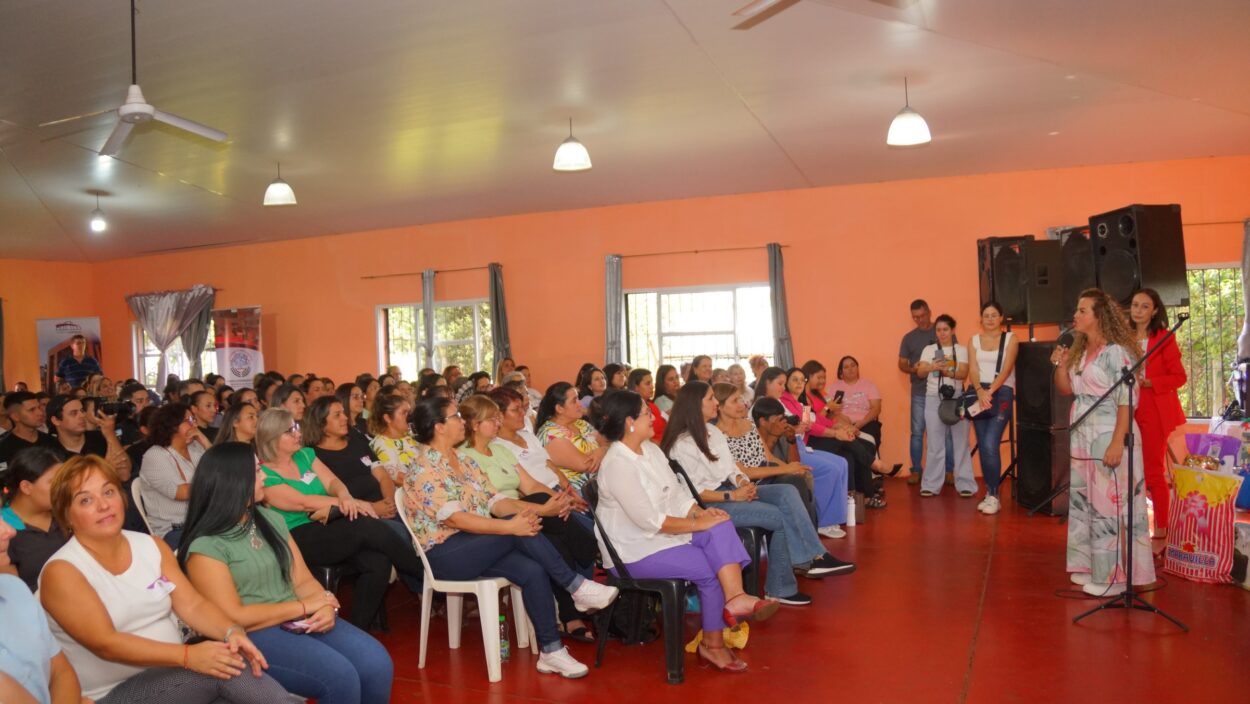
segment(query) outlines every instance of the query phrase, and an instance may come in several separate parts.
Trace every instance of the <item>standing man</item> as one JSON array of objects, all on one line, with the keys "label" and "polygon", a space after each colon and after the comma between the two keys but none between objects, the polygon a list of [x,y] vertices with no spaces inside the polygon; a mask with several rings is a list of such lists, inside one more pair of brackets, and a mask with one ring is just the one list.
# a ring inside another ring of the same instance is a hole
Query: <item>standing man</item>
[{"label": "standing man", "polygon": [[[925,421],[924,412],[927,378],[916,376],[916,366],[925,347],[936,342],[930,307],[924,299],[915,299],[910,306],[910,315],[915,327],[904,335],[900,346],[898,365],[899,370],[908,375],[911,383],[910,400],[910,440],[909,449],[911,466],[908,482],[909,486],[919,484],[923,469]],[[948,484],[953,480],[953,449],[947,437],[946,468]]]},{"label": "standing man", "polygon": [[83,334],[76,334],[70,339],[71,356],[62,360],[58,366],[56,374],[57,380],[68,384],[72,388],[80,387],[91,374],[104,374],[97,360],[86,355],[87,339]]}]

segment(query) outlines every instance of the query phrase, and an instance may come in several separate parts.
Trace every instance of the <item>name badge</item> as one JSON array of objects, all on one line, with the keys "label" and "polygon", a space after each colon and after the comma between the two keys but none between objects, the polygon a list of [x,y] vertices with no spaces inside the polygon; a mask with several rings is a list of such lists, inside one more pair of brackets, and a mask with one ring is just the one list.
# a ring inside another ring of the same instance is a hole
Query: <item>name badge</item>
[{"label": "name badge", "polygon": [[160,575],[154,582],[147,586],[147,590],[151,592],[157,593],[161,596],[167,596],[175,589],[175,585],[164,576]]},{"label": "name badge", "polygon": [[316,473],[311,471],[305,473],[301,475],[300,480],[304,483],[310,485],[316,478]]},{"label": "name badge", "polygon": [[360,456],[360,462],[367,467],[372,467],[374,463],[372,461],[369,456]]}]

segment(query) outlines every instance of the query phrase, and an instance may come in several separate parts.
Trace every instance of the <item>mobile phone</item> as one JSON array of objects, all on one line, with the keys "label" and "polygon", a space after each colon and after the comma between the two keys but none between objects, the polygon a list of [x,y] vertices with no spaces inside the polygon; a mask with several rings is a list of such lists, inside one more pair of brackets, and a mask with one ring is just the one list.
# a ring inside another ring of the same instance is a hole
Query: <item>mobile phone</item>
[{"label": "mobile phone", "polygon": [[844,396],[844,390],[839,390],[834,394],[833,401],[836,403],[841,404],[843,400]]},{"label": "mobile phone", "polygon": [[302,620],[294,620],[281,623],[280,626],[285,631],[297,634],[305,634],[309,629],[309,625],[306,620],[300,619]]}]

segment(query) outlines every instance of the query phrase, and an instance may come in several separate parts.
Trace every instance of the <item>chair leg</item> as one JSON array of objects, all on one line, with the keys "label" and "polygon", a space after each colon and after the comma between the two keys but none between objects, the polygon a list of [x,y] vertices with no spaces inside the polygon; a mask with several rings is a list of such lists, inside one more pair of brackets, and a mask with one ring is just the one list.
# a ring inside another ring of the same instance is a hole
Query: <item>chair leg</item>
[{"label": "chair leg", "polygon": [[596,636],[597,637],[595,667],[599,667],[603,659],[609,634],[612,615],[618,603],[614,600],[607,608],[600,611],[594,616]]},{"label": "chair leg", "polygon": [[502,679],[500,643],[499,614],[499,596],[498,591],[492,584],[483,584],[478,587],[477,595],[478,609],[488,672],[488,678],[490,682],[498,682]]},{"label": "chair leg", "polygon": [[512,610],[512,617],[514,622],[516,635],[516,648],[520,650],[530,646],[533,635],[533,631],[529,628],[529,624],[523,601],[523,596],[519,587],[511,585],[509,589],[509,593]]},{"label": "chair leg", "polygon": [[667,679],[668,684],[681,684],[684,680],[684,661],[685,657],[684,628],[685,597],[684,589],[666,589],[661,593],[666,661]]},{"label": "chair leg", "polygon": [[448,629],[448,640],[450,649],[459,649],[461,642],[462,617],[463,609],[463,594],[446,593]]},{"label": "chair leg", "polygon": [[424,669],[426,662],[427,644],[433,597],[433,589],[427,584],[423,589],[421,600],[421,616],[420,635],[419,658],[419,669]]}]

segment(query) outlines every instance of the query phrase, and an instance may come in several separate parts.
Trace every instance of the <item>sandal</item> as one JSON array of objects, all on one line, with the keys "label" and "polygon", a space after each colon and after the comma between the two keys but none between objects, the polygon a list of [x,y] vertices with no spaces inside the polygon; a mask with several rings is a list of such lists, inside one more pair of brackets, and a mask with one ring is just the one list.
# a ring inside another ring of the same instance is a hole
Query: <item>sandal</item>
[{"label": "sandal", "polygon": [[903,467],[903,463],[894,464],[889,472],[878,472],[874,469],[874,474],[884,477],[893,477],[897,475]]},{"label": "sandal", "polygon": [[866,507],[878,509],[886,507],[886,501],[883,497],[873,496],[865,500]]},{"label": "sandal", "polygon": [[596,643],[597,641],[591,631],[585,626],[580,626],[571,630],[567,630],[567,624],[561,624],[559,629],[562,635],[577,642],[588,643]]},{"label": "sandal", "polygon": [[[721,672],[736,674],[744,673],[748,668],[747,664],[735,655],[724,646],[717,647],[713,647],[700,643],[697,647],[696,651],[704,667],[710,666]],[[710,658],[709,653],[713,651],[720,651],[724,650],[729,652],[730,660],[729,664],[724,666],[719,665]]]},{"label": "sandal", "polygon": [[[776,600],[756,598],[751,609],[746,612],[735,612],[730,610],[727,605],[723,609],[722,617],[728,627],[732,628],[744,622],[755,620],[762,621],[772,617],[779,608],[779,604]],[[726,604],[740,596],[745,596],[745,592],[726,600]]]}]

